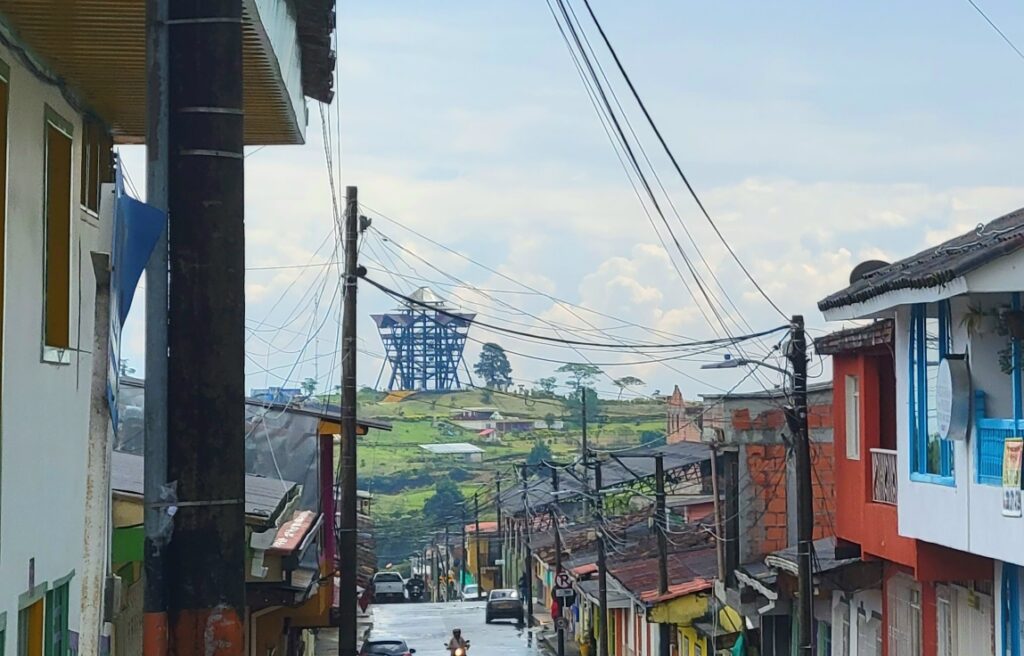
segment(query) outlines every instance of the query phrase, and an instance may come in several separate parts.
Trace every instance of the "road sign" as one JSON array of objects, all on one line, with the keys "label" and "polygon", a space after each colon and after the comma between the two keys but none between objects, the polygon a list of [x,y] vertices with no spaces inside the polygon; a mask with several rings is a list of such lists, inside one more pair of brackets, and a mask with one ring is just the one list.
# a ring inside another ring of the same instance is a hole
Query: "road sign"
[{"label": "road sign", "polygon": [[570,588],[557,588],[555,591],[555,597],[562,598],[571,597],[575,595],[575,591]]},{"label": "road sign", "polygon": [[555,625],[558,630],[565,630],[567,627],[567,621],[564,617],[560,617],[555,621]]},{"label": "road sign", "polygon": [[554,584],[557,589],[572,589],[572,580],[568,572],[561,570],[555,574]]}]

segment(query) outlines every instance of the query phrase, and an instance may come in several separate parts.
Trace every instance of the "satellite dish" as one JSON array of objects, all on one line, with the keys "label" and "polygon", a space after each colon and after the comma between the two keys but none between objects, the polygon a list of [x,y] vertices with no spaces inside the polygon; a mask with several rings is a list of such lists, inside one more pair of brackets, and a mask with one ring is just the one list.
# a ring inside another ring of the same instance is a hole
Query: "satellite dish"
[{"label": "satellite dish", "polygon": [[874,272],[891,264],[881,260],[868,260],[857,265],[851,272],[849,280],[850,285]]}]

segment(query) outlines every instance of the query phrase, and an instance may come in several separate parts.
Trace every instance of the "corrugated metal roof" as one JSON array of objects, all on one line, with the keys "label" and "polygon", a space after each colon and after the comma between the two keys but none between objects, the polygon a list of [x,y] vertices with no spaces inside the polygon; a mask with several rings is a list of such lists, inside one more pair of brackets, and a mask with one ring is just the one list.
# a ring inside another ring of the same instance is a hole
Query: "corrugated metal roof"
[{"label": "corrugated metal roof", "polygon": [[[287,502],[298,494],[299,485],[295,482],[245,475],[245,513],[248,517],[271,521],[283,509]],[[143,496],[144,457],[114,450],[111,462],[111,490],[123,494]]]},{"label": "corrugated metal roof", "polygon": [[[834,558],[836,543],[835,537],[827,537],[814,541],[813,546],[814,551],[813,564],[814,573],[828,572],[860,561],[859,558],[842,559],[838,560]],[[793,575],[798,575],[798,561],[797,546],[793,546],[774,552],[765,558],[765,564],[769,567],[788,572]]]},{"label": "corrugated metal roof", "polygon": [[669,582],[669,591],[663,595],[659,593],[658,557],[651,557],[638,559],[614,560],[609,563],[609,572],[631,593],[643,601],[651,603],[668,600],[711,588],[717,575],[717,559],[716,550],[714,546],[670,553],[667,559]]},{"label": "corrugated metal roof", "polygon": [[421,444],[419,448],[435,454],[447,455],[454,454],[466,454],[483,453],[484,449],[468,443],[447,443],[445,444]]},{"label": "corrugated metal roof", "polygon": [[867,274],[844,289],[828,296],[818,303],[819,310],[824,311],[866,301],[888,292],[906,289],[923,289],[941,287],[989,263],[1024,247],[1024,209],[1018,209],[950,240]]}]

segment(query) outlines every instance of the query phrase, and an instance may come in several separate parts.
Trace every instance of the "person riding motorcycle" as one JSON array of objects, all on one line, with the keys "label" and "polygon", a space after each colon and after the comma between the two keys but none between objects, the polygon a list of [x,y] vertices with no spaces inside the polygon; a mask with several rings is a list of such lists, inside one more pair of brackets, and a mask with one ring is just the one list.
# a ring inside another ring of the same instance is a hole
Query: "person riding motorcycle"
[{"label": "person riding motorcycle", "polygon": [[462,637],[460,628],[453,629],[452,637],[449,641],[447,648],[451,655],[452,656],[465,656],[469,648],[469,642]]}]

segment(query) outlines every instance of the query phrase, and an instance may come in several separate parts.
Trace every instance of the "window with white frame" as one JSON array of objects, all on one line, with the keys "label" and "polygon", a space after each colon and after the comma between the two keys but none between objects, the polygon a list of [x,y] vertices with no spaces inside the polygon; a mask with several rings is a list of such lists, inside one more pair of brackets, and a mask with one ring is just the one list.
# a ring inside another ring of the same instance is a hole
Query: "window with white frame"
[{"label": "window with white frame", "polygon": [[861,432],[860,411],[860,391],[859,378],[854,375],[845,375],[845,420],[846,458],[859,461],[860,457]]},{"label": "window with white frame", "polygon": [[887,593],[889,610],[888,643],[888,656],[920,656],[922,647],[921,616],[921,595],[919,584],[905,576],[896,576],[889,580]]},{"label": "window with white frame", "polygon": [[951,481],[954,475],[953,442],[939,438],[935,398],[939,363],[952,351],[952,341],[949,302],[943,301],[935,305],[919,304],[912,306],[908,347],[909,372],[908,383],[908,394],[910,414],[911,460],[912,472],[924,478],[933,477],[937,483]]}]

